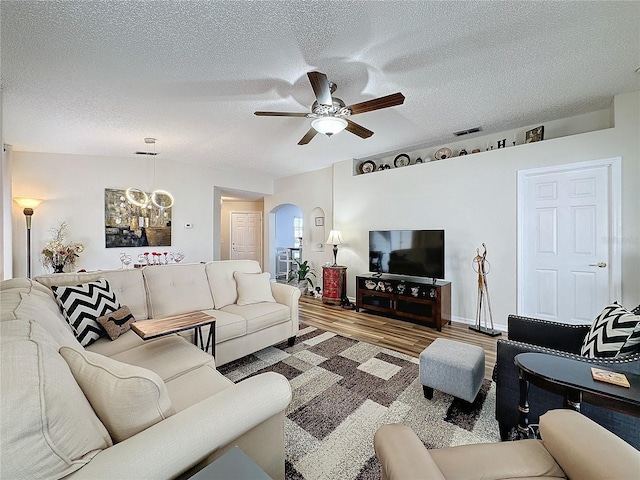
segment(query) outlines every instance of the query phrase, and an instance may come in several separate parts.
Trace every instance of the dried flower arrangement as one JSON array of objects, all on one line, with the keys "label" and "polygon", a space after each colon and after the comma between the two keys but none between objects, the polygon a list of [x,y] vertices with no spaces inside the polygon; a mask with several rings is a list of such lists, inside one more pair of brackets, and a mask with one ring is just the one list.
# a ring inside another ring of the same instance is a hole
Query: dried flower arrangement
[{"label": "dried flower arrangement", "polygon": [[67,265],[74,266],[79,254],[84,251],[84,247],[81,243],[73,242],[63,244],[67,233],[68,225],[64,220],[58,226],[51,229],[52,239],[47,243],[42,251],[42,263],[45,268],[52,268],[55,273],[62,273]]}]

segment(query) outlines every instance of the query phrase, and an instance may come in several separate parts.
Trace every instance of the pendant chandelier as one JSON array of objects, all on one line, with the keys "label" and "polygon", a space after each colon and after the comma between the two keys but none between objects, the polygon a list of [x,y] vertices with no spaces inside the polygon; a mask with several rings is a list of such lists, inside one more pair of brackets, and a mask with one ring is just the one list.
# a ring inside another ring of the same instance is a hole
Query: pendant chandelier
[{"label": "pendant chandelier", "polygon": [[[127,201],[133,205],[144,208],[152,204],[156,207],[162,209],[170,208],[174,202],[174,198],[169,191],[157,189],[153,191],[150,195],[140,188],[134,187],[130,187],[126,189],[125,194]],[[136,154],[154,156],[158,155],[155,147],[156,139],[151,137],[147,137],[143,139],[145,143],[153,145],[153,151],[137,151]],[[155,182],[155,160],[154,162],[154,184]]]}]

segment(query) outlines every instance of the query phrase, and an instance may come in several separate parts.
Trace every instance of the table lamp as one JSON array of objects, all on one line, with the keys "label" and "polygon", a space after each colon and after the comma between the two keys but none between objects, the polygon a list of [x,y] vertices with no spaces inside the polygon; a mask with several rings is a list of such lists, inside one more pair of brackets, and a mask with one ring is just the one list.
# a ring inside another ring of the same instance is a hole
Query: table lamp
[{"label": "table lamp", "polygon": [[22,208],[26,219],[27,237],[27,278],[31,278],[31,231],[32,217],[34,210],[43,200],[23,197],[14,197],[14,201]]},{"label": "table lamp", "polygon": [[336,230],[331,230],[327,239],[326,244],[333,244],[334,262],[332,266],[337,266],[337,256],[338,246],[345,243],[341,235],[340,231]]}]

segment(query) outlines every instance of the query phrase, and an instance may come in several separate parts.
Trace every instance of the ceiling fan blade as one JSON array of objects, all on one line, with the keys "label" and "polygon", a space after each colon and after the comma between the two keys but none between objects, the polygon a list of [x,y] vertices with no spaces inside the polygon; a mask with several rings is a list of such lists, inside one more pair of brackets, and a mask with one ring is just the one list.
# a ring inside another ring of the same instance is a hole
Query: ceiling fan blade
[{"label": "ceiling fan blade", "polygon": [[314,71],[307,74],[318,103],[323,105],[327,105],[331,106],[333,102],[331,95],[330,86],[327,76],[320,72]]},{"label": "ceiling fan blade", "polygon": [[386,108],[403,104],[405,97],[399,92],[396,93],[355,104],[348,107],[351,111],[352,115],[358,114],[380,109]]},{"label": "ceiling fan blade", "polygon": [[258,116],[277,116],[298,117],[306,117],[307,115],[306,113],[288,112],[277,112],[261,111],[257,111],[253,113]]},{"label": "ceiling fan blade", "polygon": [[365,128],[358,124],[348,119],[345,119],[348,124],[346,130],[362,138],[368,138],[372,136],[374,132]]},{"label": "ceiling fan blade", "polygon": [[309,129],[309,130],[298,143],[298,145],[305,145],[309,143],[315,136],[317,132],[313,127]]}]

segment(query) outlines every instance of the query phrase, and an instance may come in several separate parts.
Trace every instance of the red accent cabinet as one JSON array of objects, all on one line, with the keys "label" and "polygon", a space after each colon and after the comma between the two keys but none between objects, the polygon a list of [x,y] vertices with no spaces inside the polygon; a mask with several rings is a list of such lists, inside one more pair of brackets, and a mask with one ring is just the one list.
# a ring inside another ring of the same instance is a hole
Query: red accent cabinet
[{"label": "red accent cabinet", "polygon": [[322,301],[326,304],[341,304],[343,299],[346,298],[346,274],[347,266],[325,266],[323,269],[323,292]]}]

